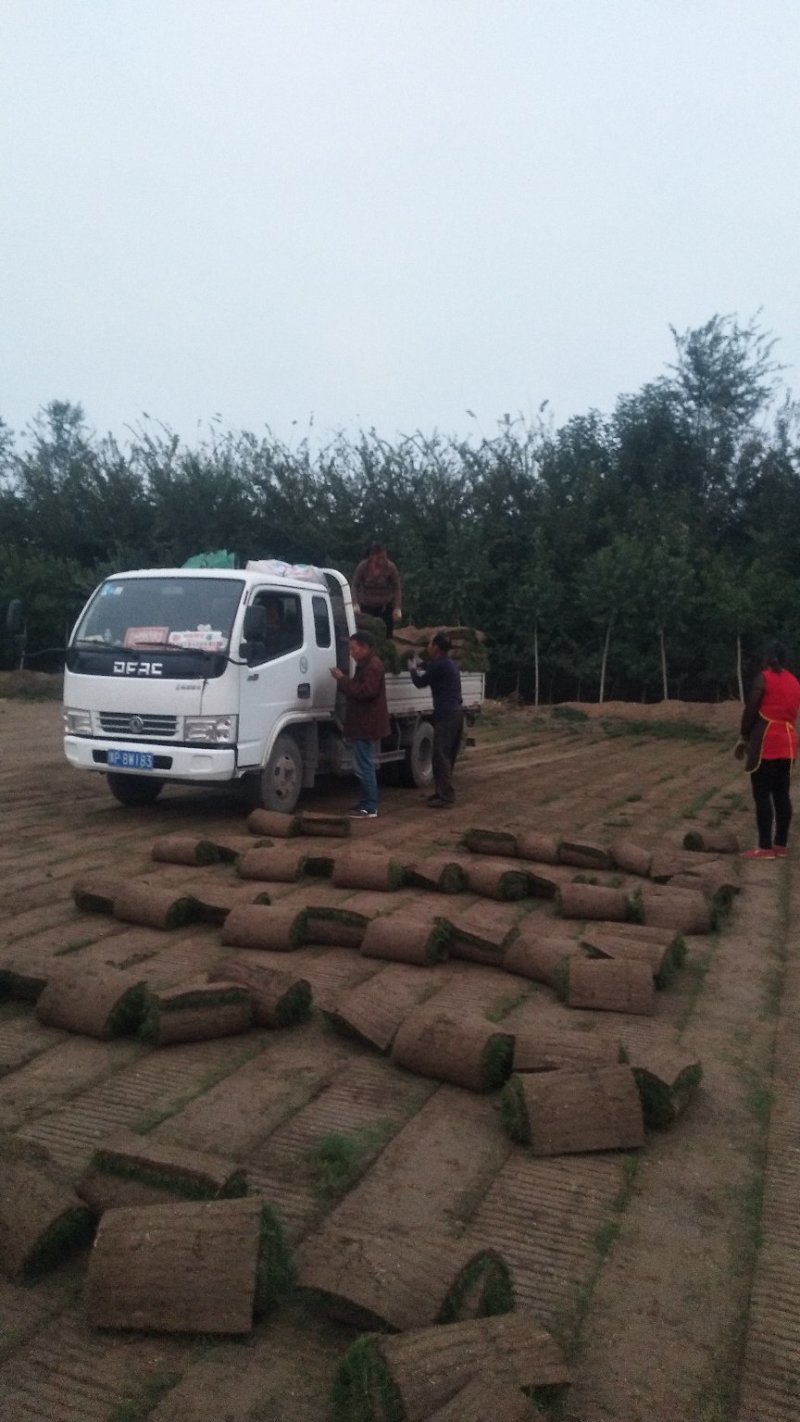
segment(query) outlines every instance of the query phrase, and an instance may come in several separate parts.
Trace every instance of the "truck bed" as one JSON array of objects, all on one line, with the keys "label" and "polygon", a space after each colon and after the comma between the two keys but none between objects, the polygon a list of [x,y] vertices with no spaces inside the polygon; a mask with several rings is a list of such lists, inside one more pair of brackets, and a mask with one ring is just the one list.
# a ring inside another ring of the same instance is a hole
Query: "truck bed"
[{"label": "truck bed", "polygon": [[[386,678],[387,703],[389,714],[399,716],[428,711],[433,707],[429,688],[415,688],[408,672],[396,674],[387,673]],[[461,678],[463,703],[466,710],[478,710],[484,699],[484,673],[462,673]]]}]

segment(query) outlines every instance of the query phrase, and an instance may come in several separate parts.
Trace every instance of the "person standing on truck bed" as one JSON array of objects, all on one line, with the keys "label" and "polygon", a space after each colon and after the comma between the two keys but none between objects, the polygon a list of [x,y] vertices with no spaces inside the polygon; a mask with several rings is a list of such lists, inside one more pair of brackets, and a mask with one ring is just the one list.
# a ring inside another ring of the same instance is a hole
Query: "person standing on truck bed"
[{"label": "person standing on truck bed", "polygon": [[401,620],[401,583],[397,567],[389,558],[384,544],[376,540],[369,545],[368,556],[358,564],[352,579],[352,588],[355,610],[383,620],[386,626],[388,638],[392,636],[394,624]]},{"label": "person standing on truck bed", "polygon": [[378,792],[376,768],[373,757],[373,742],[388,736],[390,729],[386,695],[384,665],[374,650],[374,639],[368,631],[356,631],[349,639],[350,656],[356,664],[352,678],[336,666],[330,670],[347,702],[343,730],[344,736],[352,743],[354,770],[361,784],[361,797],[358,805],[348,812],[353,818],[376,818],[378,811]]},{"label": "person standing on truck bed", "polygon": [[429,664],[426,671],[419,671],[415,665],[408,666],[412,681],[417,688],[430,687],[433,703],[433,719],[434,735],[432,756],[435,793],[426,800],[429,808],[444,808],[453,806],[455,799],[452,777],[456,757],[462,740],[464,723],[460,670],[450,654],[452,644],[444,632],[437,632],[428,644]]}]

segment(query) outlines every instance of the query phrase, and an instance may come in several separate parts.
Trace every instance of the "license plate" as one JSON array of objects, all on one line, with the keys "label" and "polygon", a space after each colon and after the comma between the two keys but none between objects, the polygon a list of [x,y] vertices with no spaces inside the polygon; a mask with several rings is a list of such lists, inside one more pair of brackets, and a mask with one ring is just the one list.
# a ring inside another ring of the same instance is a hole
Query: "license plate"
[{"label": "license plate", "polygon": [[131,770],[140,770],[152,771],[154,767],[154,754],[135,751],[109,750],[107,754],[107,763],[109,767]]}]

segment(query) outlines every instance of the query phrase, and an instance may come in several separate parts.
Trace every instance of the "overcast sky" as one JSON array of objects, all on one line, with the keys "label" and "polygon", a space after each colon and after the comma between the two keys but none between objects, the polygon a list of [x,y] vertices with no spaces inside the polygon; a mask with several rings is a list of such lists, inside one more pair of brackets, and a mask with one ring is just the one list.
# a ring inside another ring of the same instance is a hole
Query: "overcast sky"
[{"label": "overcast sky", "polygon": [[593,407],[609,412],[618,396],[660,374],[672,355],[670,324],[683,331],[723,312],[753,317],[780,338],[775,354],[790,367],[783,378],[800,394],[800,283],[798,276],[800,2],[791,0],[0,0],[0,417],[19,432],[40,406],[56,398],[81,402],[94,429],[120,436],[146,412],[192,442],[217,414],[225,428],[272,429],[283,438],[373,425],[388,439],[400,432],[492,433],[503,413],[533,415],[544,400],[558,424]]}]

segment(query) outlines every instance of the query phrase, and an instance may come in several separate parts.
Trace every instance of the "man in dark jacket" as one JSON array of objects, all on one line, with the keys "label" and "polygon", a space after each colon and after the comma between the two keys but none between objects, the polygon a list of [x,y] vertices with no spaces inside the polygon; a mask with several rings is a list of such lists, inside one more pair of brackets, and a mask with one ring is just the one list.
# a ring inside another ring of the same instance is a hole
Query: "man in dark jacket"
[{"label": "man in dark jacket", "polygon": [[433,748],[433,769],[435,792],[427,801],[429,808],[452,807],[456,799],[451,776],[462,738],[464,718],[459,667],[450,656],[451,642],[442,631],[434,635],[428,647],[430,661],[426,671],[419,671],[413,665],[409,668],[413,684],[420,688],[429,686],[432,694],[434,735]]},{"label": "man in dark jacket", "polygon": [[352,678],[338,668],[332,668],[331,673],[347,701],[343,730],[352,745],[355,772],[361,783],[360,803],[348,813],[357,818],[376,818],[378,810],[378,793],[376,769],[373,757],[373,742],[389,735],[390,727],[386,698],[384,666],[379,657],[374,653],[374,638],[367,631],[356,631],[349,640],[349,650],[356,667]]}]

